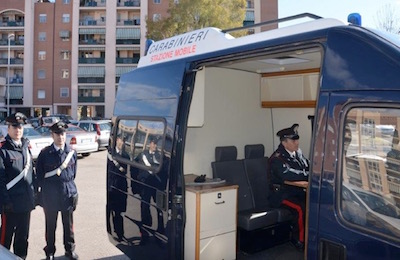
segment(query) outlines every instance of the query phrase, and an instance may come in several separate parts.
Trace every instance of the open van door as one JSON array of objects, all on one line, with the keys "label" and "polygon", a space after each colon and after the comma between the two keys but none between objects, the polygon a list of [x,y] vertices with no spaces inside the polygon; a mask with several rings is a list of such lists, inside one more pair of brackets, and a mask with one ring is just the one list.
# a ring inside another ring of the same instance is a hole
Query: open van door
[{"label": "open van door", "polygon": [[327,46],[322,69],[321,91],[316,114],[317,128],[314,135],[313,162],[309,199],[309,213],[308,259],[400,259],[400,179],[398,130],[400,126],[400,56],[399,47],[372,34],[355,28],[352,34],[339,28],[331,30],[328,36]]},{"label": "open van door", "polygon": [[183,174],[178,159],[182,156],[172,156],[179,152],[179,135],[183,128],[177,127],[178,109],[182,95],[182,88],[185,72],[185,66],[183,62],[176,62],[172,64],[139,68],[122,76],[119,85],[115,103],[112,134],[107,167],[107,226],[110,240],[127,255],[133,259],[179,259],[183,254],[184,195],[183,188]]}]

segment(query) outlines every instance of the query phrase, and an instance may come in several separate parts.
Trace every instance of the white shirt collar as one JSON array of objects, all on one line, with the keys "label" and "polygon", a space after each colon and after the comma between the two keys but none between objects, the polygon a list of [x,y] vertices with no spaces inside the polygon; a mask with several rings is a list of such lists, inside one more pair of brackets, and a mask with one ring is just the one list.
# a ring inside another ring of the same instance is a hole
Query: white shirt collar
[{"label": "white shirt collar", "polygon": [[62,149],[53,143],[53,145],[56,151],[60,151],[58,150]]}]

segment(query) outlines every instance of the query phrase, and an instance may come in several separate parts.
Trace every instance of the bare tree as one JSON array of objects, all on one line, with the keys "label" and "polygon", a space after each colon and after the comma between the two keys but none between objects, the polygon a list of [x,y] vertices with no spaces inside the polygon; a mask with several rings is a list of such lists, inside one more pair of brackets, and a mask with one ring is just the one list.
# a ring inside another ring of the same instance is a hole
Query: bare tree
[{"label": "bare tree", "polygon": [[387,4],[382,7],[377,11],[377,15],[375,21],[377,28],[388,32],[399,34],[400,32],[400,16],[398,11],[395,6],[391,4]]}]

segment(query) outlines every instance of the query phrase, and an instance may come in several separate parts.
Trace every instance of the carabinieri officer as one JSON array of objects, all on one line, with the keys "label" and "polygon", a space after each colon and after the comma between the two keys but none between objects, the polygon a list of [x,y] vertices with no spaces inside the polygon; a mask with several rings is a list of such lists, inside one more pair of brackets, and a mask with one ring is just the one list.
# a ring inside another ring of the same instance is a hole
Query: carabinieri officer
[{"label": "carabinieri officer", "polygon": [[73,212],[76,207],[78,195],[76,186],[74,180],[76,176],[77,164],[77,157],[76,153],[70,146],[66,144],[66,130],[69,126],[61,121],[54,124],[50,127],[51,134],[54,141],[53,144],[43,149],[39,155],[36,164],[36,169],[38,180],[38,185],[42,196],[42,207],[44,208],[46,225],[46,246],[44,250],[46,254],[46,259],[54,259],[54,255],[56,251],[55,244],[55,235],[58,213],[61,212],[63,226],[65,255],[70,259],[78,259],[78,255],[75,252],[75,245],[73,225]]},{"label": "carabinieri officer", "polygon": [[2,215],[1,236],[0,243],[9,250],[14,236],[13,252],[24,260],[27,256],[28,242],[31,211],[34,209],[34,190],[33,183],[34,179],[32,155],[29,149],[29,140],[23,137],[23,126],[26,122],[26,116],[19,112],[6,117],[6,122],[8,125],[8,134],[5,139],[1,144],[0,155],[0,193],[2,204]]}]

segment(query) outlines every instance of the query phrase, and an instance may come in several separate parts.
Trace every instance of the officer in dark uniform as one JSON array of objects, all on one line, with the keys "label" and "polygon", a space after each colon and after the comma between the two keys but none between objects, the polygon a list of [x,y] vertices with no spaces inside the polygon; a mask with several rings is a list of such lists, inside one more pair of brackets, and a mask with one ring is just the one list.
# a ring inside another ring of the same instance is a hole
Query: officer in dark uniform
[{"label": "officer in dark uniform", "polygon": [[[142,224],[151,227],[152,225],[152,217],[150,213],[150,202],[152,197],[155,202],[156,198],[156,189],[161,181],[160,177],[154,172],[151,170],[146,170],[140,169],[137,179],[144,184],[140,192],[141,198],[141,212]],[[150,136],[148,140],[149,140],[149,148],[145,150],[140,154],[138,155],[137,160],[140,163],[152,168],[156,168],[159,166],[161,159],[160,153],[157,148],[158,138],[157,136]],[[158,229],[163,229],[163,222],[160,218],[162,217],[162,213],[157,209],[158,221]],[[141,234],[142,232],[141,244],[146,244],[148,237],[148,233],[142,229]]]},{"label": "officer in dark uniform", "polygon": [[70,146],[66,144],[66,134],[65,132],[68,127],[64,122],[60,121],[50,127],[51,134],[54,141],[53,144],[43,149],[39,155],[36,164],[36,169],[38,181],[38,185],[41,193],[42,201],[41,205],[44,209],[46,226],[46,246],[44,250],[48,259],[54,259],[54,255],[56,251],[55,244],[55,235],[58,213],[61,212],[63,226],[64,240],[65,256],[71,259],[78,259],[78,255],[75,252],[75,245],[73,225],[73,212],[76,207],[78,195],[76,186],[74,180],[76,176],[77,166],[77,157],[76,153]]},{"label": "officer in dark uniform", "polygon": [[[107,213],[108,217],[107,224],[107,231],[111,234],[110,218],[112,218],[113,227],[116,234],[120,243],[124,238],[123,213],[126,212],[127,204],[127,196],[126,192],[128,187],[126,178],[127,170],[127,165],[118,161],[112,157],[112,151],[110,150],[107,156],[107,169],[108,177],[107,181],[108,193],[108,198]],[[124,143],[122,135],[118,134],[116,139],[115,154],[117,157],[121,157],[129,160],[130,158],[129,154],[124,150]]]},{"label": "officer in dark uniform", "polygon": [[5,139],[1,144],[0,155],[0,194],[2,202],[2,215],[1,236],[0,243],[9,250],[10,248],[12,239],[14,239],[13,250],[15,254],[24,259],[27,257],[28,242],[30,221],[30,215],[35,206],[34,199],[34,186],[35,176],[33,172],[33,165],[32,156],[29,147],[29,140],[23,137],[23,126],[26,122],[26,116],[19,112],[6,117],[6,122],[8,125],[8,134]]},{"label": "officer in dark uniform", "polygon": [[297,215],[297,219],[296,223],[293,223],[293,244],[300,250],[304,249],[304,236],[305,208],[306,194],[304,189],[299,187],[284,184],[285,181],[308,181],[309,171],[309,160],[304,156],[299,148],[298,124],[294,124],[292,127],[283,129],[277,132],[277,136],[279,136],[281,142],[278,148],[271,156],[269,160],[271,175],[272,188],[273,192],[270,198],[272,204],[278,206],[282,204],[290,208]]}]

